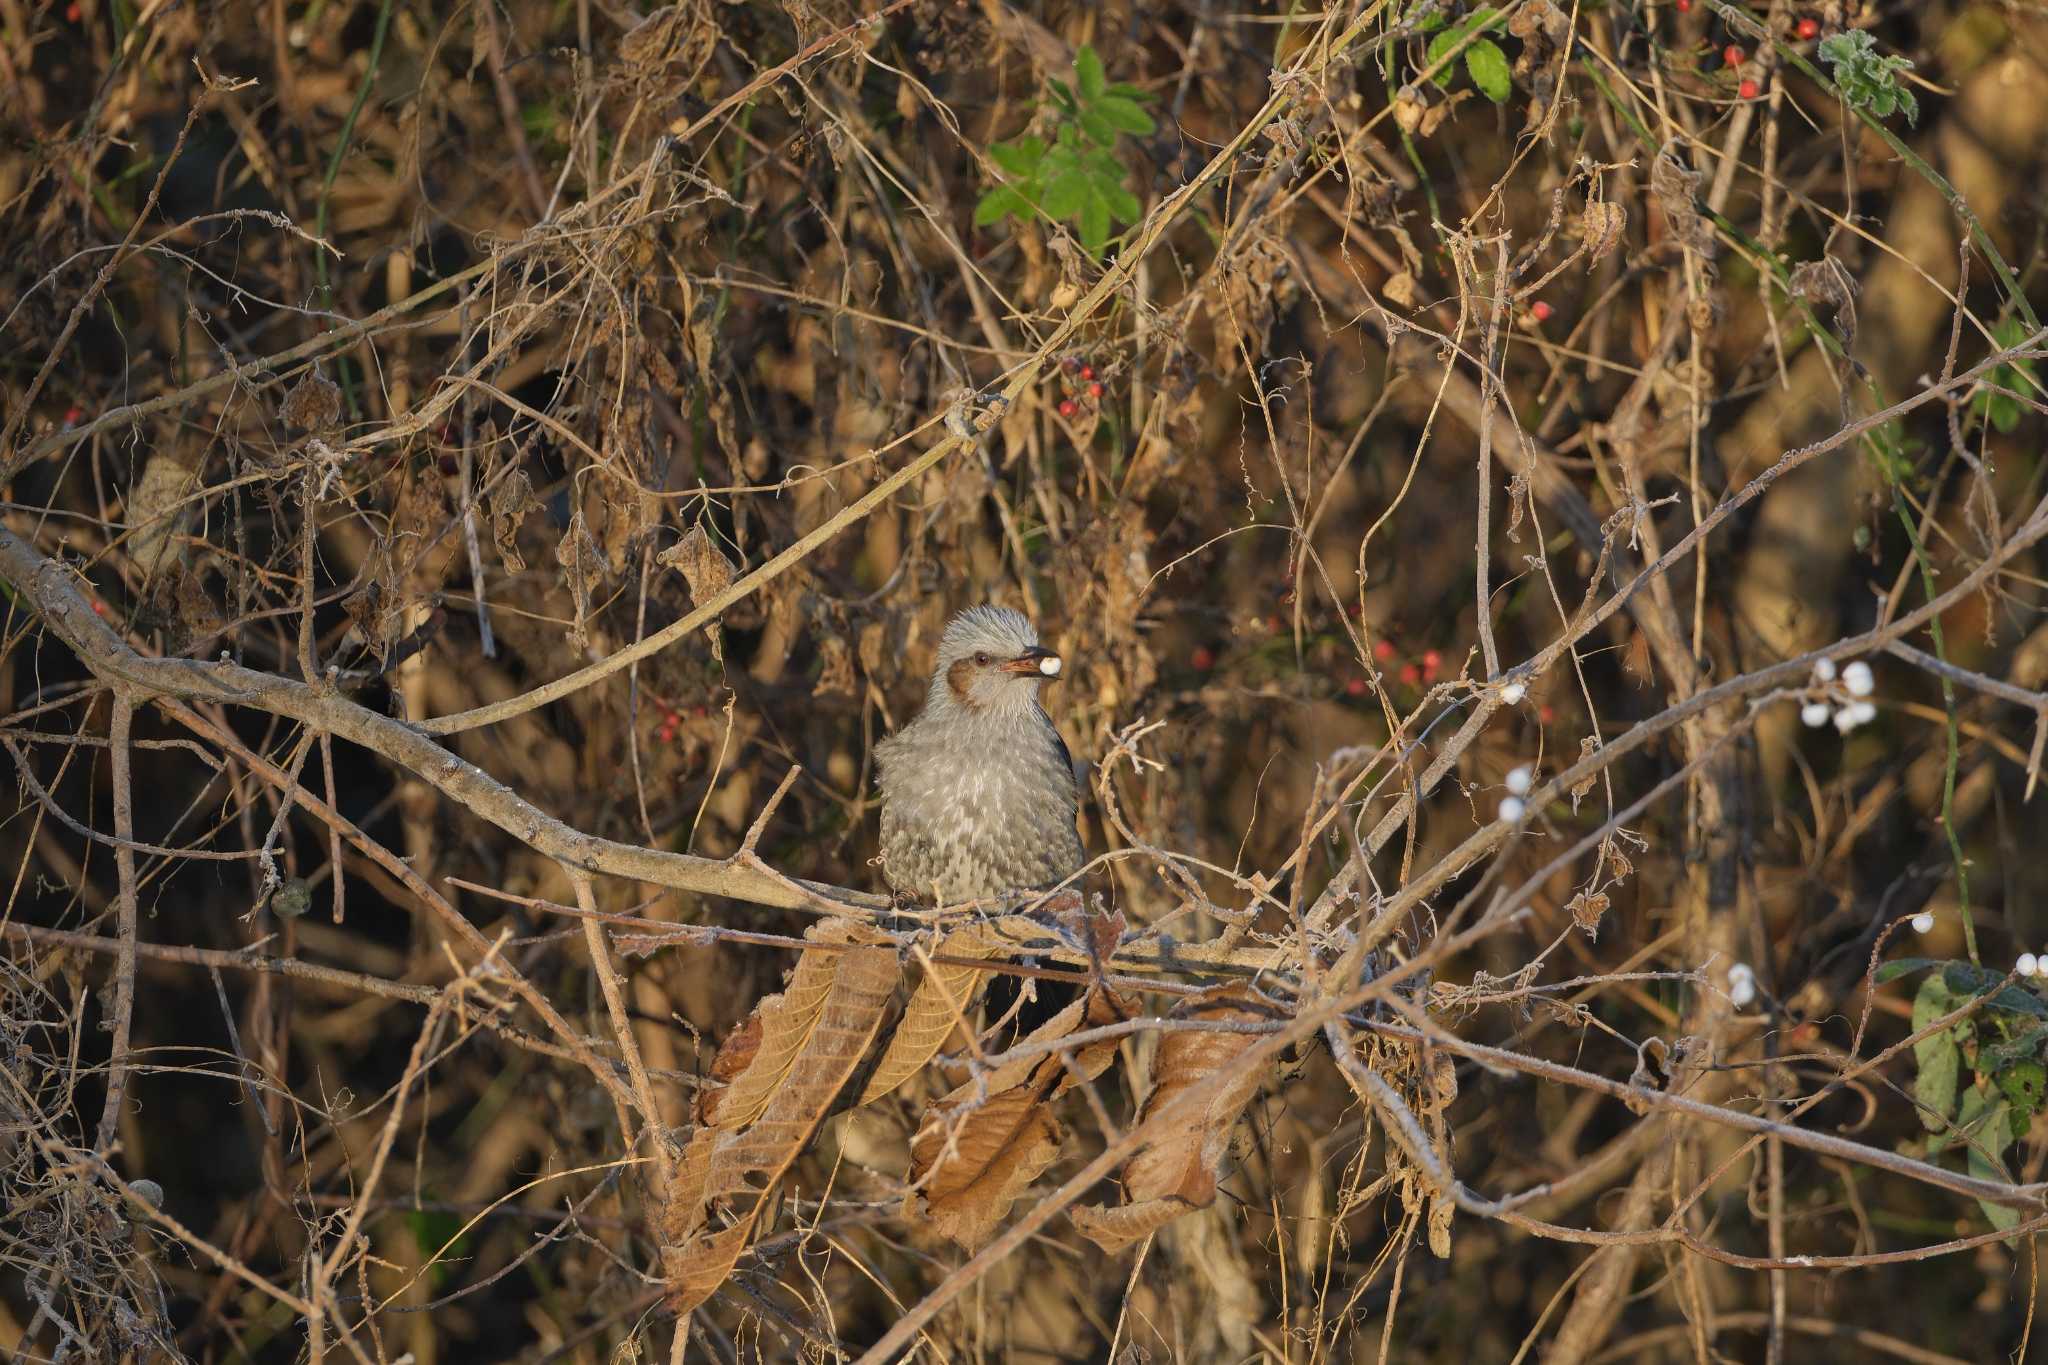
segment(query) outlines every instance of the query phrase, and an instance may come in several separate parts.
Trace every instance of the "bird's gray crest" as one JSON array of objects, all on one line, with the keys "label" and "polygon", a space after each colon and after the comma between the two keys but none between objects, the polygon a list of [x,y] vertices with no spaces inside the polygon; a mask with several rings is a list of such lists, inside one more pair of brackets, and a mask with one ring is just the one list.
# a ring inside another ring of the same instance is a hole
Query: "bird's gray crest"
[{"label": "bird's gray crest", "polygon": [[1004,658],[1013,658],[1039,643],[1038,635],[1027,617],[1012,608],[984,605],[966,609],[955,615],[944,630],[938,651],[936,669],[941,673],[953,663],[982,651]]}]

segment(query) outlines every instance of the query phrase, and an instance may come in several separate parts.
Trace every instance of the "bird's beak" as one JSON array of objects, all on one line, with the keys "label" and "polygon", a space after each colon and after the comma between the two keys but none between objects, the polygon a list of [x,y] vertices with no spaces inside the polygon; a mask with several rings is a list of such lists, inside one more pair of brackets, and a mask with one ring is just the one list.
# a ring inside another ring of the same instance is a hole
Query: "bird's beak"
[{"label": "bird's beak", "polygon": [[1000,670],[1021,676],[1035,676],[1047,679],[1057,678],[1061,673],[1064,661],[1057,652],[1038,646],[1025,649],[1017,658],[998,664]]}]

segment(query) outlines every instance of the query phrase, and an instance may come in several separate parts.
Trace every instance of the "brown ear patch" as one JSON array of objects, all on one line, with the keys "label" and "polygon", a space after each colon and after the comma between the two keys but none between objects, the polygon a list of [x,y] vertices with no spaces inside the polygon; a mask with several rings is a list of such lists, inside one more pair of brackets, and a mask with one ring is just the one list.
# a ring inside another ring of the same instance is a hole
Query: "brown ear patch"
[{"label": "brown ear patch", "polygon": [[971,705],[970,690],[973,679],[974,664],[970,658],[961,658],[950,665],[947,671],[947,684],[954,698],[963,704]]}]

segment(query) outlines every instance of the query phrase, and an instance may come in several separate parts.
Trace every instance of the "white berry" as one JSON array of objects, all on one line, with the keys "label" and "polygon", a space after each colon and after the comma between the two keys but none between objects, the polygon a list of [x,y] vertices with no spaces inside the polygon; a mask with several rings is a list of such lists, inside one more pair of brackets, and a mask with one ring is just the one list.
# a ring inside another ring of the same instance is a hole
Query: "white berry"
[{"label": "white berry", "polygon": [[1737,1008],[1745,1008],[1756,999],[1754,971],[1746,964],[1737,962],[1728,969],[1728,994],[1732,1004]]},{"label": "white berry", "polygon": [[1529,766],[1523,765],[1511,770],[1505,778],[1505,785],[1514,797],[1526,797],[1533,786],[1533,772]]},{"label": "white berry", "polygon": [[1803,706],[1800,713],[1803,722],[1807,727],[1817,728],[1827,724],[1831,715],[1831,708],[1825,702],[1809,702]]},{"label": "white berry", "polygon": [[1500,696],[1503,704],[1512,706],[1518,704],[1526,694],[1526,685],[1520,682],[1511,682],[1501,687]]},{"label": "white berry", "polygon": [[1498,814],[1501,821],[1511,823],[1519,822],[1526,812],[1526,805],[1520,798],[1509,796],[1501,801],[1498,808]]},{"label": "white berry", "polygon": [[1911,923],[1913,928],[1916,932],[1924,935],[1932,932],[1935,926],[1935,915],[1930,911],[1923,911],[1912,917]]},{"label": "white berry", "polygon": [[1874,675],[1868,662],[1857,660],[1846,665],[1841,673],[1844,685],[1853,697],[1868,697],[1874,691]]},{"label": "white berry", "polygon": [[1046,655],[1039,660],[1039,671],[1044,675],[1049,677],[1058,675],[1061,671],[1062,661],[1058,655]]},{"label": "white berry", "polygon": [[1815,677],[1824,683],[1832,681],[1836,676],[1836,666],[1833,660],[1824,657],[1816,661],[1813,672]]},{"label": "white berry", "polygon": [[2015,967],[2016,972],[2023,977],[2030,977],[2036,974],[2039,964],[2035,955],[2031,953],[2021,953],[2018,958]]}]

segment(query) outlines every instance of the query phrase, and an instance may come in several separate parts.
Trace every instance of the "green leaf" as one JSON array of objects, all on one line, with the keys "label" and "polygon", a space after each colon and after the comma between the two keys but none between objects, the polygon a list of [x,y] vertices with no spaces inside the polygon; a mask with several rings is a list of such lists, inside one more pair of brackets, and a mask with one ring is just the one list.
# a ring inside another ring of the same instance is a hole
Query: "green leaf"
[{"label": "green leaf", "polygon": [[[1952,1030],[1944,1030],[1916,1042],[1914,1048],[1917,1070],[1914,1092],[1922,1125],[1931,1132],[1940,1132],[1947,1126],[1946,1121],[1955,1111],[1960,1067],[1960,1052]],[[1916,1034],[1953,1009],[1955,1004],[1944,976],[1937,974],[1924,979],[1913,1003],[1913,1030]]]},{"label": "green leaf", "polygon": [[1476,89],[1496,104],[1505,103],[1511,93],[1512,85],[1509,62],[1502,50],[1490,40],[1482,39],[1475,42],[1465,51],[1466,68]]},{"label": "green leaf", "polygon": [[1090,190],[1081,212],[1080,233],[1083,246],[1093,254],[1099,255],[1106,244],[1110,234],[1109,209],[1107,200],[1095,182],[1090,182]]},{"label": "green leaf", "polygon": [[1118,82],[1109,86],[1105,95],[1146,103],[1154,102],[1155,97],[1152,93],[1130,83]]},{"label": "green leaf", "polygon": [[1074,70],[1078,87],[1084,102],[1091,102],[1098,100],[1106,93],[1108,84],[1102,62],[1092,47],[1084,44],[1076,54]]},{"label": "green leaf", "polygon": [[1885,984],[1916,971],[1932,966],[1941,965],[1941,960],[1919,957],[1892,959],[1880,965],[1874,976],[1875,984]]},{"label": "green leaf", "polygon": [[2048,1041],[2048,1024],[2036,1022],[2022,1026],[2017,1034],[2003,1042],[1988,1043],[1980,1048],[1975,1064],[1978,1071],[2002,1074],[2014,1066],[2037,1061],[2042,1054],[2044,1041]]},{"label": "green leaf", "polygon": [[[1993,1181],[2008,1181],[2011,1175],[2002,1168],[2002,1157],[2013,1141],[2008,1102],[2004,1097],[1991,1102],[1973,1088],[1965,1102],[1962,1124],[1967,1141],[1966,1171],[1975,1178]],[[1979,1199],[1980,1206],[1993,1227],[2003,1231],[2012,1227],[2020,1220],[2018,1210]]]},{"label": "green leaf", "polygon": [[1085,172],[1077,169],[1061,174],[1047,184],[1040,206],[1048,216],[1057,220],[1068,220],[1080,212],[1088,196],[1091,180]]},{"label": "green leaf", "polygon": [[2023,1132],[2025,1125],[2018,1120],[2028,1119],[2041,1108],[2044,1092],[2048,1092],[2048,1070],[2037,1059],[2018,1062],[1999,1071],[1996,1076],[1998,1086],[2014,1110],[2015,1125]]},{"label": "green leaf", "polygon": [[1095,104],[1094,111],[1117,131],[1147,136],[1156,130],[1156,122],[1134,100],[1109,94]]},{"label": "green leaf", "polygon": [[1099,108],[1091,106],[1083,109],[1078,116],[1079,125],[1088,138],[1101,146],[1106,147],[1113,145],[1117,137],[1117,130],[1114,124],[1100,112]]},{"label": "green leaf", "polygon": [[[1425,69],[1433,68],[1455,48],[1463,36],[1463,28],[1453,28],[1440,34],[1430,42],[1425,54]],[[1448,88],[1453,68],[1447,65],[1433,74],[1432,79],[1439,87]]]},{"label": "green leaf", "polygon": [[1004,185],[993,188],[982,195],[975,208],[974,221],[976,226],[989,226],[1008,216],[1014,216],[1021,220],[1028,219],[1031,210],[1029,202],[1012,186]]},{"label": "green leaf", "polygon": [[1097,182],[1107,202],[1110,213],[1117,222],[1132,225],[1143,217],[1142,205],[1138,198],[1121,184],[1098,182]]},{"label": "green leaf", "polygon": [[1045,156],[1047,148],[1043,140],[1028,135],[1007,143],[997,143],[990,146],[989,154],[998,166],[1013,177],[1024,178],[1031,176]]}]

